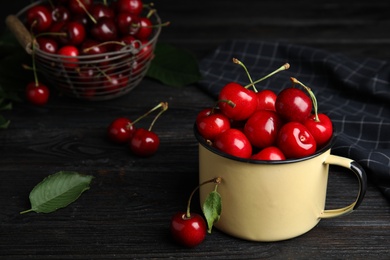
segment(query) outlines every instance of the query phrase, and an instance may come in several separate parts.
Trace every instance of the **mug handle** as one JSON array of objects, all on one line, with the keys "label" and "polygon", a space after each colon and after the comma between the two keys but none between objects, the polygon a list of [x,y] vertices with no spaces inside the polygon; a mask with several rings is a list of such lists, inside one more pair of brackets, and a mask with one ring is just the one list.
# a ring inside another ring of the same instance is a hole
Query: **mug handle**
[{"label": "mug handle", "polygon": [[324,162],[324,164],[337,165],[349,169],[354,172],[359,182],[359,191],[356,200],[350,205],[343,208],[327,210],[323,211],[319,218],[322,219],[331,218],[347,214],[358,208],[362,201],[366,192],[367,186],[367,179],[366,174],[363,168],[359,164],[352,160],[344,157],[333,155],[329,155]]}]

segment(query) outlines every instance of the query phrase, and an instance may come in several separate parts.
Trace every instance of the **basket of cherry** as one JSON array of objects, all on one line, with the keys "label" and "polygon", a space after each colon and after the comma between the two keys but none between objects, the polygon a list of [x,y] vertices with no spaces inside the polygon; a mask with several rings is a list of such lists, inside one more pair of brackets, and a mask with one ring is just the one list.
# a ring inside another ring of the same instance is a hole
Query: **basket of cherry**
[{"label": "basket of cherry", "polygon": [[117,0],[113,1],[81,0],[64,0],[52,1],[38,1],[24,8],[15,15],[9,15],[6,19],[7,25],[20,43],[32,57],[32,61],[35,78],[35,86],[38,87],[37,72],[41,72],[49,84],[58,89],[60,93],[72,97],[90,100],[105,100],[114,98],[124,95],[136,87],[145,75],[153,57],[155,46],[161,31],[161,27],[169,23],[163,24],[153,4],[146,4],[139,0]]},{"label": "basket of cherry", "polygon": [[[210,231],[212,226],[230,235],[243,239],[255,241],[277,241],[297,237],[307,232],[317,225],[320,220],[345,215],[357,209],[363,199],[367,186],[367,177],[362,167],[352,159],[332,154],[331,151],[335,138],[332,120],[324,113],[320,113],[316,97],[311,89],[296,78],[290,77],[292,85],[276,93],[269,89],[257,90],[259,83],[273,75],[289,68],[287,63],[259,80],[253,81],[245,65],[237,59],[233,59],[234,63],[241,65],[248,75],[248,84],[244,86],[236,82],[231,82],[222,87],[215,104],[199,112],[194,123],[194,133],[199,145],[199,195],[203,213],[208,224],[196,225],[204,228],[192,228],[192,221],[203,222],[201,218],[187,210],[187,214],[180,214],[172,220],[172,232],[179,242],[188,237],[201,237],[191,245],[200,243],[204,237],[195,234],[205,234],[204,226]],[[355,199],[344,207],[328,209],[326,205],[329,169],[333,164],[342,167],[348,172],[354,173],[359,183]],[[203,185],[207,183],[214,185]]]}]

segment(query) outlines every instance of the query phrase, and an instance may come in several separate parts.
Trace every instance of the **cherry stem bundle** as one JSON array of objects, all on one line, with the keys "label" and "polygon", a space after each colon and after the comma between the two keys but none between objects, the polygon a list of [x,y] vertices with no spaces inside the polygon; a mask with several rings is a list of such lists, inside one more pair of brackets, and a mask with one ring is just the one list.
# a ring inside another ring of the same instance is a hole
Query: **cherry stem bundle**
[{"label": "cherry stem bundle", "polygon": [[151,131],[152,127],[153,129],[154,124],[160,115],[168,109],[168,103],[166,102],[160,102],[160,103],[141,116],[139,117],[130,124],[131,126],[133,125],[142,119],[146,117],[153,112],[160,108],[161,108],[161,111],[156,115],[154,119],[150,125],[148,130]]},{"label": "cherry stem bundle", "polygon": [[233,58],[233,63],[238,64],[243,67],[251,83],[251,85],[256,93],[259,91],[257,90],[250,74],[246,66],[241,61],[236,58]]},{"label": "cherry stem bundle", "polygon": [[315,117],[315,121],[318,122],[320,121],[318,115],[318,103],[316,98],[315,95],[311,89],[295,78],[293,77],[290,78],[290,79],[293,83],[294,84],[298,84],[302,86],[308,93],[312,100],[314,111]]},{"label": "cherry stem bundle", "polygon": [[77,1],[80,6],[85,12],[94,24],[98,23],[97,22],[97,21],[90,13],[85,6],[81,1],[82,0],[77,0]]},{"label": "cherry stem bundle", "polygon": [[288,63],[286,63],[274,71],[267,75],[249,84],[245,86],[245,88],[249,88],[250,87],[255,85],[253,84],[256,84],[268,78],[281,71],[282,71],[286,70],[290,68],[290,64]]},{"label": "cherry stem bundle", "polygon": [[222,178],[221,177],[217,177],[203,182],[196,187],[192,192],[190,195],[187,206],[186,214],[186,218],[190,218],[191,217],[190,206],[192,198],[196,191],[202,186],[209,183],[215,183],[216,185],[214,190],[216,190],[218,185],[222,182]]}]

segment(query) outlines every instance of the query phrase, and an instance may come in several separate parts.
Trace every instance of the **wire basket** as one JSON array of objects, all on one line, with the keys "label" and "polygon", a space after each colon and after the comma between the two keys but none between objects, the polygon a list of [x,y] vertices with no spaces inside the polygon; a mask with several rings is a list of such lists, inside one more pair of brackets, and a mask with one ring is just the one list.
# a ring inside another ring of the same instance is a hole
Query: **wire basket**
[{"label": "wire basket", "polygon": [[[25,7],[15,16],[7,16],[6,23],[21,44],[29,54],[33,55],[36,63],[37,71],[45,77],[50,85],[56,88],[65,95],[76,98],[90,100],[106,100],[116,98],[124,95],[133,89],[139,84],[146,74],[151,62],[156,44],[161,31],[161,25],[154,28],[151,36],[147,42],[135,41],[133,44],[122,47],[120,50],[107,52],[101,54],[70,56],[49,53],[38,48],[32,48],[32,37],[24,24],[24,16],[27,10],[35,5],[43,3],[46,1],[39,1]],[[153,24],[161,24],[161,20],[156,11],[149,18]],[[148,11],[146,6],[144,12]]]}]

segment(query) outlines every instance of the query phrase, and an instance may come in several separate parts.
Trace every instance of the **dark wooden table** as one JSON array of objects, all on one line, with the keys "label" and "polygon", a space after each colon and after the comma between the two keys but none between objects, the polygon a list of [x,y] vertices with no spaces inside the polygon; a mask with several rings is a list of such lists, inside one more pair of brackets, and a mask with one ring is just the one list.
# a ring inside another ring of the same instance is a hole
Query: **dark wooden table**
[{"label": "dark wooden table", "polygon": [[[168,228],[172,214],[185,208],[188,196],[198,181],[198,151],[192,128],[196,114],[203,108],[213,103],[213,98],[198,89],[196,84],[180,88],[169,87],[150,79],[146,79],[128,95],[110,101],[88,102],[53,95],[47,106],[36,108],[25,102],[14,104],[14,109],[3,114],[12,121],[8,129],[0,131],[0,259],[140,259],[153,258],[268,259],[388,259],[390,235],[390,205],[374,185],[369,183],[365,199],[358,210],[347,216],[322,221],[310,232],[291,240],[270,243],[250,242],[231,237],[215,229],[206,239],[204,243],[193,249],[184,248],[172,242]],[[390,59],[390,4],[388,0],[372,1],[293,1],[173,1],[155,2],[161,17],[172,22],[171,27],[164,28],[160,41],[191,50],[199,60],[228,38],[283,40],[353,55],[369,56],[384,59]],[[169,109],[156,124],[155,129],[162,141],[158,154],[150,158],[133,157],[125,146],[114,145],[106,140],[106,127],[115,117],[124,116],[136,118],[161,101],[169,101]],[[18,214],[30,206],[28,196],[32,188],[46,176],[61,170],[75,171],[95,176],[90,189],[74,203],[51,214]],[[354,199],[357,186],[355,177],[335,170],[329,179],[328,207],[340,207]],[[18,10],[29,0],[1,4],[2,17]],[[199,211],[196,195],[192,210]]]}]

